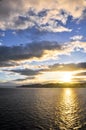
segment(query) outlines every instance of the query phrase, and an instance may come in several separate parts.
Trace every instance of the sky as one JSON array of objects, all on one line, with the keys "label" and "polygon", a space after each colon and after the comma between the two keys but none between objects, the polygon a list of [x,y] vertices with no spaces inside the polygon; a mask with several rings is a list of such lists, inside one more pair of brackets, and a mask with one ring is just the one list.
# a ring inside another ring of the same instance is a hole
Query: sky
[{"label": "sky", "polygon": [[0,0],[0,86],[14,86],[23,84],[27,84],[55,82],[64,82],[68,81],[70,76],[71,82],[86,82],[86,0],[31,0]]}]

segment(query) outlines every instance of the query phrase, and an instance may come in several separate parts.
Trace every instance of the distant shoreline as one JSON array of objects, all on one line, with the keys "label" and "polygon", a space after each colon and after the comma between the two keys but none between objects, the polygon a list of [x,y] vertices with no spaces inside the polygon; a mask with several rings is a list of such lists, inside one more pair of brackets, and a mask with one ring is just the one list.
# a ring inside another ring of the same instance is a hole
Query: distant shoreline
[{"label": "distant shoreline", "polygon": [[50,83],[46,84],[38,84],[24,85],[18,86],[15,88],[86,88],[86,83],[73,83],[75,84],[69,83]]}]

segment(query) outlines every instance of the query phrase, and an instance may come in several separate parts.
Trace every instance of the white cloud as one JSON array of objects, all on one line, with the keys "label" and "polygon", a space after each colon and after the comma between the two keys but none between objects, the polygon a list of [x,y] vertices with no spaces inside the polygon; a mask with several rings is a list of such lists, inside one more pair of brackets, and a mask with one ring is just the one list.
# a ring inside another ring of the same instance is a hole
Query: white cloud
[{"label": "white cloud", "polygon": [[70,39],[75,41],[78,40],[82,40],[83,38],[83,36],[81,35],[76,35],[70,38]]},{"label": "white cloud", "polygon": [[[74,19],[80,19],[82,17],[83,13],[83,11],[86,7],[86,1],[84,0],[71,0],[73,1],[67,0],[49,0],[31,0],[25,0],[27,1],[21,0],[2,0],[0,3],[0,28],[4,30],[7,29],[25,29],[33,26],[36,25],[42,28],[41,24],[47,24],[51,19],[55,20],[59,20],[64,24],[66,24],[67,20],[69,14],[73,16]],[[43,10],[48,10],[49,12],[43,17],[38,17],[37,14]],[[27,12],[32,9],[36,11],[35,12],[36,15],[30,16],[29,15],[27,16]],[[59,32],[58,25],[57,28],[52,29],[50,30],[55,32]],[[23,16],[24,17],[26,16],[29,18],[27,19],[19,19],[19,16]],[[65,13],[64,14],[64,16],[61,12],[62,9]],[[52,26],[48,28],[54,28]]]},{"label": "white cloud", "polygon": [[78,51],[79,50],[80,52],[80,49],[84,49],[82,51],[86,53],[86,42],[79,41],[77,40],[78,41],[73,41],[65,44],[64,46],[63,44],[63,50],[64,54],[68,54],[67,55],[72,53],[70,52],[73,52],[77,50]]},{"label": "white cloud", "polygon": [[40,26],[39,30],[42,31],[55,32],[71,32],[73,30],[62,26],[56,26],[51,24],[46,27],[45,25],[44,27]]}]

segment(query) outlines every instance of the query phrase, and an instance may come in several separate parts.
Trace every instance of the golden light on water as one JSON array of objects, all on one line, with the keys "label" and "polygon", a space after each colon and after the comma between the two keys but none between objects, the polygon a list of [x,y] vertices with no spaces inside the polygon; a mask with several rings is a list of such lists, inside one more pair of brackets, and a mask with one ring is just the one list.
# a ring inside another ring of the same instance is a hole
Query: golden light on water
[{"label": "golden light on water", "polygon": [[72,94],[71,89],[67,88],[65,92],[66,96],[71,96],[71,92]]},{"label": "golden light on water", "polygon": [[78,120],[79,120],[79,116],[78,112],[79,108],[77,98],[76,100],[76,95],[72,89],[70,88],[66,88],[62,90],[62,93],[60,97],[59,106],[59,110],[56,110],[60,112],[58,113],[57,114],[57,120],[58,118],[57,123],[59,119],[59,122],[60,120],[59,125],[60,129],[62,130],[65,129],[63,130],[68,130],[73,128],[77,126],[75,126],[76,119],[78,123],[79,126],[80,124],[80,122]]}]

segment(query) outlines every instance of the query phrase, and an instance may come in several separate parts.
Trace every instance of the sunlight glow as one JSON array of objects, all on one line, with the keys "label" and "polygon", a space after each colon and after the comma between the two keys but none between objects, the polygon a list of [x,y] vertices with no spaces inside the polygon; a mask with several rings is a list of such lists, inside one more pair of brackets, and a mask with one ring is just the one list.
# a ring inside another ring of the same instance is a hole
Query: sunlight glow
[{"label": "sunlight glow", "polygon": [[73,83],[73,79],[72,81],[73,77],[73,75],[74,73],[70,71],[64,71],[66,72],[62,71],[55,71],[57,72],[53,71],[51,72],[45,72],[40,75],[36,76],[37,80],[37,81],[42,82],[48,82],[46,81],[54,83],[53,82],[57,83],[55,82],[60,83]]},{"label": "sunlight glow", "polygon": [[69,72],[65,72],[62,77],[61,79],[63,83],[64,81],[66,83],[67,82],[71,82],[72,78],[72,74]]}]

